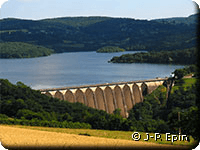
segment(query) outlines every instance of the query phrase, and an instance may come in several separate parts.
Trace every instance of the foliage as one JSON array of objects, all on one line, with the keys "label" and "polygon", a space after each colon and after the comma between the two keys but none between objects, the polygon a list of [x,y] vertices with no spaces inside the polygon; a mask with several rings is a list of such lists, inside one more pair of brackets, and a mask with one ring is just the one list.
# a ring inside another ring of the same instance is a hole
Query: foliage
[{"label": "foliage", "polygon": [[[128,120],[132,121],[132,129],[137,131],[156,132],[164,133],[171,132],[169,133],[179,134],[179,128],[181,128],[181,135],[192,135],[195,139],[199,138],[197,134],[198,126],[198,109],[196,104],[197,98],[196,94],[197,94],[196,84],[195,83],[196,79],[178,79],[175,83],[173,91],[168,99],[166,96],[167,92],[165,87],[161,86],[150,94],[144,97],[144,102],[136,104],[130,111]],[[184,69],[187,70],[191,70],[187,72],[189,73],[194,66],[191,66]],[[180,113],[180,121],[178,121],[178,113]],[[181,80],[182,80],[186,83],[180,85]]]},{"label": "foliage", "polygon": [[101,48],[97,50],[97,53],[108,53],[121,52],[126,51],[123,49],[118,47],[112,46],[108,46]]},{"label": "foliage", "polygon": [[[195,64],[197,59],[196,60],[196,55],[197,51],[196,48],[192,48],[190,49],[181,50],[171,51],[165,51],[157,52],[153,51],[145,53],[146,52],[141,53],[129,54],[125,54],[119,57],[114,57],[108,62],[117,63],[150,63],[167,64]],[[183,75],[188,72],[180,72],[180,76],[181,74]]]},{"label": "foliage", "polygon": [[182,69],[177,69],[173,72],[175,76],[176,77],[178,78],[176,79],[180,79],[187,75],[191,73],[193,73],[197,72],[197,66],[193,65],[188,66],[190,67],[186,67]]},{"label": "foliage", "polygon": [[53,51],[54,50],[50,49],[40,46],[38,46],[30,44],[19,42],[8,42],[4,43],[0,43],[0,58],[29,58],[36,57],[47,56],[53,53]]},{"label": "foliage", "polygon": [[[173,132],[177,133],[179,132],[179,128],[181,129],[181,133],[187,135],[193,135],[194,138],[198,138],[198,134],[197,136],[196,133],[198,125],[197,118],[198,118],[197,113],[198,115],[198,108],[195,106],[191,106],[186,109],[182,109],[179,107],[174,108],[170,114],[168,115],[168,119],[169,123],[168,123],[171,129],[172,127],[173,131]],[[180,115],[180,121],[178,121],[178,112]]]}]

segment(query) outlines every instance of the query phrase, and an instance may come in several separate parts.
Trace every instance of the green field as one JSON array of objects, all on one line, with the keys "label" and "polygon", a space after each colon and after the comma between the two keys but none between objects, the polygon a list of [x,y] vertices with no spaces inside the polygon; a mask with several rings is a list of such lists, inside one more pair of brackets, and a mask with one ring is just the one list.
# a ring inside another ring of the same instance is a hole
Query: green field
[{"label": "green field", "polygon": [[175,84],[175,86],[173,87],[171,92],[173,93],[174,91],[180,89],[178,88],[183,87],[185,91],[187,88],[188,87],[190,87],[196,83],[197,79],[195,78],[183,78],[182,81],[183,79],[183,84]]},{"label": "green field", "polygon": [[[135,132],[127,131],[116,131],[104,130],[86,129],[72,129],[64,128],[66,129],[58,128],[41,127],[25,126],[20,126],[18,125],[14,127],[16,127],[28,129],[44,131],[62,133],[73,134],[87,136],[99,137],[115,139],[133,140],[132,138],[132,134]],[[160,134],[162,139],[162,142],[159,138],[156,142],[155,139],[155,133],[149,133],[149,136],[154,136],[154,138],[149,138],[149,140],[147,141],[146,142],[149,142],[161,144],[179,145],[190,146],[194,145],[195,143],[194,139],[191,136],[190,138],[190,142],[185,140],[186,141],[180,141],[178,140],[173,142],[171,141],[166,141],[166,134]],[[147,134],[144,132],[140,132],[138,133],[142,136],[141,137],[140,141],[144,142],[147,137]],[[172,140],[172,134],[168,139],[171,140]]]}]

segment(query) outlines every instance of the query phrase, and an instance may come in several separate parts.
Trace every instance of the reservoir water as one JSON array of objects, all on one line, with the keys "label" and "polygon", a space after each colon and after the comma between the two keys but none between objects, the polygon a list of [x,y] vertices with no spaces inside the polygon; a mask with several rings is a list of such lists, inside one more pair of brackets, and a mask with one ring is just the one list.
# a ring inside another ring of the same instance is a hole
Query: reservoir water
[{"label": "reservoir water", "polygon": [[75,86],[93,84],[108,83],[126,81],[131,81],[149,79],[153,79],[157,77],[169,77],[171,72],[178,68],[182,68],[184,66],[178,65],[154,64],[137,63],[129,64],[119,64],[107,63],[113,56],[119,56],[123,54],[130,53],[136,53],[134,52],[106,53],[86,52],[78,52],[76,53],[68,53],[54,54],[50,56],[46,57],[33,58],[25,59],[0,59],[0,78],[7,79],[14,84],[19,81],[24,83],[34,89],[55,88],[71,86]]}]

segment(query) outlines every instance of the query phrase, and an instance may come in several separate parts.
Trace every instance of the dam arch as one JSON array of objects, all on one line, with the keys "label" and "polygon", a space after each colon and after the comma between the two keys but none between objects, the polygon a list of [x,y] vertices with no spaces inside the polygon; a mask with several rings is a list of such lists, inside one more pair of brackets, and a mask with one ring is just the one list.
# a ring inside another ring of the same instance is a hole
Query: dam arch
[{"label": "dam arch", "polygon": [[56,98],[61,99],[59,100],[64,100],[64,96],[63,95],[60,91],[56,91],[55,95],[53,96]]},{"label": "dam arch", "polygon": [[107,103],[108,111],[109,113],[113,113],[113,112],[115,109],[114,99],[114,95],[112,89],[108,86],[107,86],[104,91],[105,92],[105,96]]},{"label": "dam arch", "polygon": [[103,110],[107,112],[108,112],[107,107],[107,103],[105,99],[104,91],[99,87],[97,87],[95,91],[95,96],[97,101],[98,109]]},{"label": "dam arch", "polygon": [[121,88],[117,85],[116,87],[115,85],[114,92],[116,98],[116,102],[119,109],[120,108],[121,110],[120,114],[124,117],[126,117],[126,111],[128,110],[125,110],[125,107],[126,103],[125,105],[124,95]]},{"label": "dam arch", "polygon": [[133,106],[134,105],[133,96],[130,88],[127,84],[123,87],[123,91],[126,105],[127,105],[127,109],[130,110]]},{"label": "dam arch", "polygon": [[86,98],[87,102],[87,106],[90,107],[98,109],[97,108],[95,101],[95,97],[93,91],[89,88],[88,88],[85,93]]},{"label": "dam arch", "polygon": [[65,97],[65,100],[72,103],[76,102],[74,94],[71,92],[73,91],[67,90],[64,97]]},{"label": "dam arch", "polygon": [[85,96],[83,92],[81,91],[83,90],[77,89],[75,93],[76,102],[77,102],[87,105]]},{"label": "dam arch", "polygon": [[135,102],[135,104],[138,103],[142,102],[143,100],[142,94],[140,90],[138,85],[135,83],[134,83],[132,87],[133,94]]},{"label": "dam arch", "polygon": [[148,87],[148,94],[152,93],[158,86],[157,86],[156,82],[148,82],[146,83]]}]

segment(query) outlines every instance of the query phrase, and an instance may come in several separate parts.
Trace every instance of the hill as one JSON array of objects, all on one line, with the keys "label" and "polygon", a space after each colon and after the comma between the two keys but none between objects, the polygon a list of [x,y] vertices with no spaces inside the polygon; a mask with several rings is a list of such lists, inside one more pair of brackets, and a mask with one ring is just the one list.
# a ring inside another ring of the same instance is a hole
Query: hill
[{"label": "hill", "polygon": [[112,58],[109,62],[116,63],[148,63],[167,64],[181,64],[186,65],[191,64],[195,64],[197,60],[196,55],[197,57],[197,49],[195,48],[191,48],[189,49],[180,50],[170,51],[165,51],[155,52],[155,51],[139,53],[131,54],[125,54],[118,57],[116,56]]},{"label": "hill", "polygon": [[197,24],[196,19],[197,15],[194,15],[183,19],[186,20],[190,20],[189,24],[185,21],[178,21],[181,23],[170,23],[174,21],[137,20],[126,18],[95,17],[73,17],[57,18],[33,21],[34,20],[23,20],[11,18],[5,19],[0,19],[0,42],[23,42],[31,44],[40,45],[48,48],[53,49],[58,53],[63,52],[86,51],[95,51],[99,48],[112,45],[113,46],[117,46],[123,48],[127,50],[154,50],[158,51],[163,50],[169,50],[190,48],[196,46],[196,30]]},{"label": "hill", "polygon": [[53,51],[54,50],[50,49],[40,46],[38,46],[21,42],[6,42],[4,43],[0,43],[0,58],[29,58],[36,57],[47,56],[53,53]]},{"label": "hill", "polygon": [[176,24],[187,24],[188,25],[197,23],[198,19],[196,15],[192,15],[188,17],[177,17],[173,18],[159,19],[151,20],[153,21],[165,23]]}]

